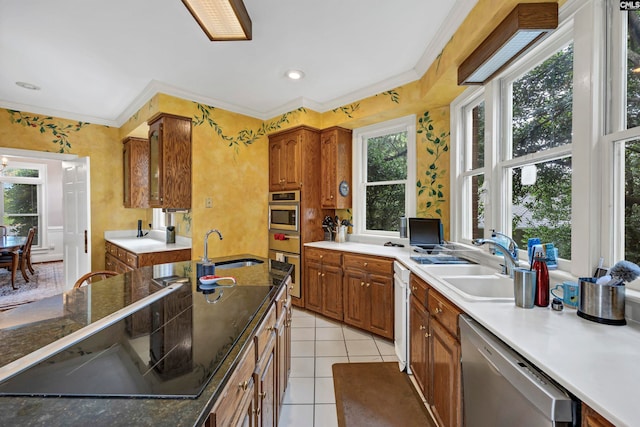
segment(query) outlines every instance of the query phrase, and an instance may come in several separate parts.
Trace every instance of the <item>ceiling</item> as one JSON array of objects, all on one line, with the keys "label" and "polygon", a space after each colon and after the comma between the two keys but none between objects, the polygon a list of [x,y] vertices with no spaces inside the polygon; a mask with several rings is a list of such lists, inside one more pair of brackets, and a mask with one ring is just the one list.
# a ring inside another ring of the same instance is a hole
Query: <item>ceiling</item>
[{"label": "ceiling", "polygon": [[[420,78],[440,52],[477,0],[243,0],[253,23],[253,41],[210,42],[180,0],[20,0],[0,0],[0,107],[119,127],[158,91],[259,118],[267,119],[302,106],[321,112],[379,93]],[[285,70],[301,69],[307,75],[301,81],[291,81],[284,77]],[[27,90],[15,84],[20,81],[39,86],[40,90]]]}]

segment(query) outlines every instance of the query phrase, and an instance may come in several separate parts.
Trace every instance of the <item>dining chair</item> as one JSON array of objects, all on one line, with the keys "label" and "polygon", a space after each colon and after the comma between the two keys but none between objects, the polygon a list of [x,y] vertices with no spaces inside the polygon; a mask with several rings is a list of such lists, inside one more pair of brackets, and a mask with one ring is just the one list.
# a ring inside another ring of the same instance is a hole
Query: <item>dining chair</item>
[{"label": "dining chair", "polygon": [[7,268],[11,273],[11,283],[13,290],[17,289],[15,285],[15,272],[17,268],[14,268],[14,261],[19,263],[19,258],[14,258],[9,252],[0,256],[0,268]]},{"label": "dining chair", "polygon": [[74,285],[73,289],[79,288],[85,285],[93,283],[95,278],[100,278],[100,280],[108,278],[120,274],[116,272],[108,270],[103,270],[99,271],[95,271],[87,273],[79,278]]},{"label": "dining chair", "polygon": [[[36,273],[32,265],[31,254],[31,250],[37,229],[37,226],[33,226],[29,231],[28,235],[27,240],[22,250],[23,254],[23,258],[22,262],[27,264],[26,266],[31,273],[32,274]],[[25,265],[20,264],[24,272]]]},{"label": "dining chair", "polygon": [[[18,250],[17,270],[19,268],[26,283],[30,281],[28,276],[26,273],[26,267],[33,275],[35,271],[31,265],[31,248],[37,227],[34,226],[30,228],[24,245]],[[12,273],[13,273],[13,255],[7,252],[3,252],[0,256],[0,267],[7,267],[12,268]],[[12,275],[12,285],[14,280],[14,273]]]}]

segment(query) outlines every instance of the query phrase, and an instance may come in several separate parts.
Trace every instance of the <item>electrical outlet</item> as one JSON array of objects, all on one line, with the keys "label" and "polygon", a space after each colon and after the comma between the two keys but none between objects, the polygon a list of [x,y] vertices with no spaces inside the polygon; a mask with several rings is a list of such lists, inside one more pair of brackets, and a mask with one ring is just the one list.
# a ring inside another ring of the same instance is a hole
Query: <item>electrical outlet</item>
[{"label": "electrical outlet", "polygon": [[205,208],[212,208],[213,206],[213,202],[211,197],[206,197],[205,200]]}]

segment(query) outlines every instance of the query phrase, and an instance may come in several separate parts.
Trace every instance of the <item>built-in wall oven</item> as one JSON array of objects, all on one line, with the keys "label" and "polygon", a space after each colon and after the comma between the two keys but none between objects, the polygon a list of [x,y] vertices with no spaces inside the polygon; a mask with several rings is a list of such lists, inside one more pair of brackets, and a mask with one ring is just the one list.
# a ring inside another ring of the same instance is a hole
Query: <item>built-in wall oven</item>
[{"label": "built-in wall oven", "polygon": [[295,267],[291,275],[292,281],[292,288],[291,295],[297,298],[301,298],[301,279],[300,260],[301,248],[299,216],[300,212],[300,191],[286,191],[284,192],[273,192],[269,193],[269,217],[268,221],[269,225],[269,258],[291,264]]},{"label": "built-in wall oven", "polygon": [[300,191],[290,191],[288,192],[273,192],[269,193],[269,203],[268,207],[269,215],[269,230],[290,231],[299,232],[300,198]]}]

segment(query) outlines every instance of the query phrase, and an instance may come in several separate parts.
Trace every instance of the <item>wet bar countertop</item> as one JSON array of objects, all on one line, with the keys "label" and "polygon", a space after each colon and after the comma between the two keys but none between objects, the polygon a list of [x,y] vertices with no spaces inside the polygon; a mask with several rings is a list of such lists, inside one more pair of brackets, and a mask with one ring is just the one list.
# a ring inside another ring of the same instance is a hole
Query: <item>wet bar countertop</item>
[{"label": "wet bar countertop", "polygon": [[[82,333],[83,329],[95,327],[137,301],[143,302],[155,292],[165,292],[158,285],[163,277],[187,277],[189,281],[168,296],[186,295],[194,314],[186,317],[194,324],[189,329],[189,342],[193,344],[188,357],[189,363],[196,367],[206,353],[220,353],[219,344],[211,344],[211,351],[207,351],[209,335],[202,335],[202,331],[218,328],[223,336],[225,328],[235,327],[236,338],[224,346],[224,353],[219,357],[219,369],[209,369],[212,377],[199,388],[203,391],[195,398],[186,396],[170,397],[149,397],[141,394],[135,397],[74,397],[0,396],[0,413],[5,424],[19,426],[126,425],[191,426],[203,424],[245,345],[290,274],[292,265],[249,255],[238,255],[213,260],[217,262],[238,258],[256,258],[265,262],[256,265],[229,269],[217,269],[216,274],[222,276],[234,276],[237,286],[227,291],[229,304],[207,304],[198,288],[196,277],[196,262],[183,262],[145,267],[40,301],[21,308],[0,314],[0,337],[3,347],[0,357],[0,370],[6,369],[22,362],[24,357],[64,338]],[[154,341],[147,336],[138,337],[147,329],[135,328],[135,314],[120,322],[123,326],[114,325],[126,339],[125,352],[138,356],[146,363]],[[238,310],[238,295],[251,295],[254,289],[256,294],[249,313],[235,321],[233,317]],[[107,328],[90,337],[94,342],[99,334],[106,335]],[[6,385],[23,374],[18,374],[1,385]],[[72,346],[64,352],[77,351]],[[162,369],[169,370],[168,364]]]}]

